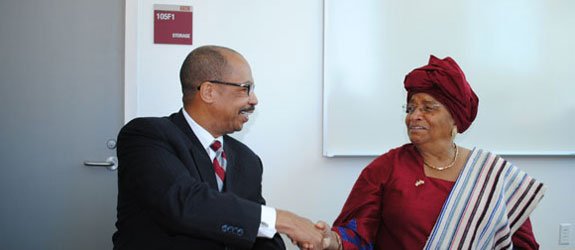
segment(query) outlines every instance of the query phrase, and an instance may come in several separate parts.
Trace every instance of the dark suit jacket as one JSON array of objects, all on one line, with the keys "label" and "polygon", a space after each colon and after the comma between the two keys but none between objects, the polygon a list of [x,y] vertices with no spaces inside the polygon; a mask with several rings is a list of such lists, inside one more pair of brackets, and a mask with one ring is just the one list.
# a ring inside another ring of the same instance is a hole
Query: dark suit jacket
[{"label": "dark suit jacket", "polygon": [[218,191],[212,163],[206,152],[186,121],[181,111],[168,117],[158,118],[137,118],[125,125],[119,133],[117,153],[119,162],[118,183],[117,230],[113,237],[114,249],[188,249],[286,249],[278,233],[273,239],[256,238],[260,222],[261,206],[265,201],[261,194],[262,164],[258,156],[242,143],[228,136],[224,136],[224,151],[227,157],[226,174],[223,193]]}]

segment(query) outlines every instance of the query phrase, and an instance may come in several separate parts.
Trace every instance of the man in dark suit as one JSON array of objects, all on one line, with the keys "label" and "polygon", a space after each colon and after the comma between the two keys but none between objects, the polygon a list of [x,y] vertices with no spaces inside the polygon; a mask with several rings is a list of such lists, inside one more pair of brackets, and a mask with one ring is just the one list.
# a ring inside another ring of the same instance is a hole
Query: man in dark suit
[{"label": "man in dark suit", "polygon": [[296,243],[306,243],[307,247],[320,248],[322,235],[311,221],[287,211],[267,207],[261,193],[262,165],[260,158],[245,145],[226,135],[242,129],[258,102],[254,90],[255,86],[249,64],[239,53],[228,48],[213,46],[204,46],[193,50],[184,61],[180,73],[183,95],[183,108],[178,112],[164,118],[137,118],[125,125],[119,134],[117,151],[119,160],[118,181],[117,231],[113,237],[114,249],[286,249],[279,233],[284,233]]}]

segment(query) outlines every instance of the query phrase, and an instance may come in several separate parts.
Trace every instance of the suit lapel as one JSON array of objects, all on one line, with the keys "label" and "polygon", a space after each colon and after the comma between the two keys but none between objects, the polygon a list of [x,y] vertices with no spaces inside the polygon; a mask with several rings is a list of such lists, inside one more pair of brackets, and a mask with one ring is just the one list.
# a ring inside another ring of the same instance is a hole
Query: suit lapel
[{"label": "suit lapel", "polygon": [[[191,143],[189,147],[189,151],[192,156],[195,166],[197,170],[200,175],[202,181],[208,183],[209,186],[217,190],[217,185],[213,164],[205,150],[202,146],[181,112],[185,112],[181,109],[179,112],[175,113],[170,116],[170,120],[187,136]],[[193,166],[188,166],[186,167],[190,168]]]},{"label": "suit lapel", "polygon": [[225,192],[233,192],[241,189],[240,184],[241,186],[241,169],[239,164],[237,161],[237,154],[229,141],[227,134],[224,138],[224,152],[226,152],[227,161],[226,166],[226,174],[224,188]]}]

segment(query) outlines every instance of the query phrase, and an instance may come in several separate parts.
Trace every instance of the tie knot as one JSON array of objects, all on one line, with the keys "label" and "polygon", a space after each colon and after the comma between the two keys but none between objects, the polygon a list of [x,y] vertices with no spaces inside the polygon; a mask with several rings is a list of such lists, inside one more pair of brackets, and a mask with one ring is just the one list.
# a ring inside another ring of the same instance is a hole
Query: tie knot
[{"label": "tie knot", "polygon": [[211,149],[215,152],[217,152],[221,147],[222,146],[220,142],[216,140],[216,141],[213,142],[210,146]]}]

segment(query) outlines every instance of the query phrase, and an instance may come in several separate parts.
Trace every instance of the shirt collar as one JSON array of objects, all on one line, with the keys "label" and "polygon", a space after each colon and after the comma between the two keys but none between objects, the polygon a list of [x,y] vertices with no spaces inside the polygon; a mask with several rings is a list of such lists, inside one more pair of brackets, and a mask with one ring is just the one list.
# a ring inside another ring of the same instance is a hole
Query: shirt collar
[{"label": "shirt collar", "polygon": [[202,145],[202,146],[206,151],[210,157],[211,158],[215,157],[215,153],[208,147],[213,143],[214,140],[218,140],[221,144],[223,148],[223,144],[224,146],[223,136],[222,136],[215,138],[205,129],[201,126],[189,115],[185,109],[186,108],[182,108],[182,112],[186,121]]}]

